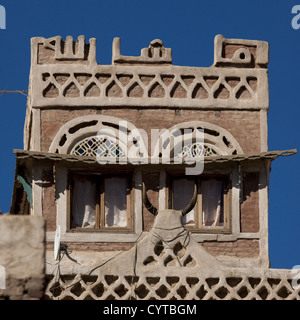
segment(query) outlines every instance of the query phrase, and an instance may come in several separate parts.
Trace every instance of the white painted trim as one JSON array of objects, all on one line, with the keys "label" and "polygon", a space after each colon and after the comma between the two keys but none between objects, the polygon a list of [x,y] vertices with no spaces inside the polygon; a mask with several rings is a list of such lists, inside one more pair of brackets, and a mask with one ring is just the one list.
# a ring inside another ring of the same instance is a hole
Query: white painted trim
[{"label": "white painted trim", "polygon": [[31,215],[40,216],[42,216],[42,212],[43,194],[43,189],[42,172],[42,168],[43,167],[34,165],[32,171],[32,206]]},{"label": "white painted trim", "polygon": [[[269,105],[268,100],[265,93],[268,89],[268,84],[267,69],[257,68],[219,68],[214,66],[206,68],[202,67],[170,66],[153,66],[149,67],[133,65],[134,66],[118,65],[95,65],[93,67],[81,64],[56,64],[40,65],[35,64],[31,75],[32,79],[32,107],[37,108],[62,106],[67,107],[108,106],[147,107],[154,106],[162,108],[164,107],[204,109],[210,108],[215,109],[251,109],[253,110],[268,109]],[[89,73],[91,77],[84,86],[78,86],[80,93],[77,99],[65,97],[62,93],[70,82],[77,83],[74,73]],[[258,81],[256,92],[252,94],[252,98],[243,100],[235,97],[236,92],[243,84],[249,87],[249,92],[253,92],[246,82],[246,77],[255,77]],[[197,83],[201,83],[209,93],[209,97],[205,99],[197,99],[192,97],[192,93]],[[84,91],[88,85],[95,81],[100,89],[100,97],[84,97]],[[43,93],[44,89],[49,85],[52,80],[57,86],[60,94],[54,98],[44,98]],[[172,96],[171,92],[177,80],[187,91],[187,98],[176,98]],[[157,81],[165,90],[165,96],[160,98],[153,98],[149,96],[149,92]],[[128,96],[128,89],[136,82],[143,88],[144,92],[143,97],[132,97]],[[217,90],[221,83],[230,91],[231,95],[228,99],[221,99],[215,98],[213,93]],[[107,90],[113,81],[118,84],[122,93],[122,97],[110,97],[106,95]],[[70,74],[69,79],[62,86],[56,83],[54,76],[55,73],[65,73]],[[236,89],[231,88],[224,80],[227,77],[238,77],[242,79]],[[118,74],[129,74],[133,77],[126,86],[119,85]],[[170,74],[174,76],[174,80],[172,85],[166,86],[160,77],[165,74]],[[204,80],[205,76],[214,76],[219,78],[213,86],[209,88]],[[102,73],[111,75],[110,79],[104,83],[100,83],[95,76]],[[181,77],[193,75],[195,78],[193,84],[187,87]],[[142,75],[148,75],[154,78],[147,86],[138,77]],[[41,81],[43,73],[48,73],[50,76],[46,81]]]},{"label": "white painted trim", "polygon": [[[56,222],[57,220],[57,225],[60,225],[61,231],[61,239],[62,239],[68,228],[68,221],[69,219],[67,213],[67,173],[68,171],[66,167],[61,166],[57,165],[55,169],[55,187],[56,209],[57,215]],[[59,177],[59,179],[56,178]]]},{"label": "white painted trim", "polygon": [[132,218],[134,223],[133,224],[133,231],[134,229],[136,235],[143,232],[143,217],[142,212],[143,208],[142,193],[142,171],[140,170],[136,170],[133,174],[133,183],[134,191],[133,189],[134,194],[133,199],[133,210],[132,212],[133,216]]},{"label": "white painted trim", "polygon": [[260,240],[260,255],[263,267],[269,267],[269,255],[268,232],[268,208],[269,204],[268,193],[268,174],[266,166],[265,168],[260,170],[259,179],[259,213],[260,235],[261,233]]},{"label": "white painted trim", "polygon": [[[97,135],[99,132],[105,134],[106,130],[108,135],[114,133],[114,138],[116,138],[118,142],[123,143],[123,148],[127,149],[126,154],[134,145],[132,141],[128,141],[128,133],[125,134],[121,131],[113,127],[109,126],[109,123],[121,127],[126,124],[126,129],[130,131],[134,137],[136,137],[139,141],[139,150],[144,153],[147,151],[142,134],[134,125],[126,120],[116,117],[111,116],[95,115],[89,115],[87,116],[78,117],[67,122],[60,128],[52,142],[49,148],[49,152],[55,153],[57,149],[59,153],[66,154],[70,153],[75,144],[79,141],[89,136],[93,135]],[[80,128],[73,133],[69,133],[70,129],[85,122],[90,123],[88,122],[96,121],[96,124],[92,124],[82,128]],[[61,147],[60,142],[63,136],[65,137],[65,142]]]},{"label": "white painted trim", "polygon": [[[217,125],[208,122],[202,121],[188,121],[179,123],[173,126],[160,135],[158,140],[156,144],[153,149],[153,155],[158,157],[159,153],[164,154],[163,149],[167,149],[170,148],[170,152],[174,148],[173,143],[170,138],[175,136],[171,135],[181,129],[189,128],[193,128],[194,132],[200,127],[204,129],[204,135],[203,139],[204,144],[212,145],[214,149],[222,155],[231,155],[234,150],[239,154],[243,154],[244,153],[241,147],[235,138],[230,132],[223,128]],[[205,133],[205,129],[213,130],[219,133],[219,135],[215,136]],[[223,136],[230,142],[231,146],[227,147],[223,140]],[[168,141],[170,141],[164,147],[163,144]],[[183,141],[180,138],[181,146]],[[184,134],[182,138],[186,138]],[[195,133],[193,133],[195,139]]]},{"label": "white painted trim", "polygon": [[[61,233],[61,242],[83,242],[81,243],[95,242],[99,243],[106,242],[113,243],[120,242],[124,243],[133,242],[140,240],[148,233],[146,232],[134,232],[130,233],[114,232],[96,232],[90,231],[92,232],[65,232]],[[55,232],[46,232],[46,241],[53,242],[55,237]]]},{"label": "white painted trim", "polygon": [[232,234],[235,235],[239,235],[241,230],[240,229],[240,187],[238,181],[239,183],[239,175],[238,168],[236,168],[232,171],[231,178],[232,187],[231,194],[231,222]]},{"label": "white painted trim", "polygon": [[166,201],[167,197],[166,180],[167,175],[166,174],[166,170],[160,170],[159,177],[159,210],[162,210],[167,209],[167,205]]},{"label": "white painted trim", "polygon": [[260,152],[267,152],[268,150],[268,133],[267,114],[267,110],[260,110],[260,132],[261,148]]},{"label": "white painted trim", "polygon": [[32,124],[30,142],[30,150],[35,151],[41,151],[40,148],[40,144],[41,130],[40,126],[41,122],[41,118],[40,113],[41,113],[40,109],[32,109]]}]

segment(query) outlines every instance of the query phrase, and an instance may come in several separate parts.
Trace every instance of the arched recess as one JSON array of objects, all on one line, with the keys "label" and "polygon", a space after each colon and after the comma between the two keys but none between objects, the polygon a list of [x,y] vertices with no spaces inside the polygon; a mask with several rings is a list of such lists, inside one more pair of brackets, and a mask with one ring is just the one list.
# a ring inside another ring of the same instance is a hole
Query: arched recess
[{"label": "arched recess", "polygon": [[[204,156],[231,155],[244,153],[241,147],[232,134],[225,129],[216,125],[202,121],[190,121],[177,124],[170,128],[160,135],[154,149],[153,156],[160,157],[169,153],[171,158],[182,155],[189,158],[195,158],[204,154]],[[204,132],[202,145],[197,139],[199,132]]]},{"label": "arched recess", "polygon": [[147,148],[147,142],[142,131],[138,129],[131,123],[120,118],[110,116],[96,115],[89,115],[71,120],[61,127],[50,146],[49,152],[64,154],[73,154],[85,156],[108,156],[127,157],[129,150],[131,157],[139,158],[148,157]]}]

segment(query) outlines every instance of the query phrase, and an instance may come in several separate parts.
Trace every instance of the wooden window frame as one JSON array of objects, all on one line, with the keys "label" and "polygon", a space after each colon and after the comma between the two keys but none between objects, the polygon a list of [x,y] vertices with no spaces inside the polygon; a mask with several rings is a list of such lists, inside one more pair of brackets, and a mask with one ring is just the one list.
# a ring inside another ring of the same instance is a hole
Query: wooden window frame
[{"label": "wooden window frame", "polygon": [[[197,183],[198,190],[197,201],[195,207],[195,216],[194,218],[195,224],[191,225],[185,223],[185,227],[193,232],[198,233],[231,233],[231,210],[232,189],[231,182],[229,174],[217,174],[209,173],[191,177],[178,173],[169,173],[167,183],[168,181],[168,207],[173,209],[173,183],[174,179],[182,179],[182,178],[194,180],[195,183]],[[223,213],[224,225],[220,226],[204,226],[202,220],[203,222],[202,199],[202,193],[201,182],[209,179],[224,180],[223,205]]]},{"label": "wooden window frame", "polygon": [[[133,172],[129,171],[99,172],[73,169],[68,171],[68,201],[67,208],[68,206],[69,231],[74,232],[111,232],[129,232],[133,231],[133,201],[134,197],[133,178]],[[72,198],[72,191],[74,184],[74,176],[79,175],[95,179],[96,186],[95,197],[95,224],[94,228],[88,228],[78,227],[72,226],[73,203]],[[127,227],[105,227],[105,188],[104,186],[106,178],[113,178],[126,178],[127,185],[126,187],[127,191],[126,195],[127,209]]]}]

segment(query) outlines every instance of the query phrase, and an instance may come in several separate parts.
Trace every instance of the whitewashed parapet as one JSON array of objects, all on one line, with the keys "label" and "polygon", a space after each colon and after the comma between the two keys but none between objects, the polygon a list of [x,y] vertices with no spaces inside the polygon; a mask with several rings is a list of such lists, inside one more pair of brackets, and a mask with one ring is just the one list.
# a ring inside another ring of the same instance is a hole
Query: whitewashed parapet
[{"label": "whitewashed parapet", "polygon": [[214,65],[217,66],[240,67],[249,68],[255,68],[259,67],[263,68],[267,68],[269,60],[269,44],[264,41],[251,40],[237,39],[229,39],[225,38],[221,35],[216,35],[214,43]]},{"label": "whitewashed parapet", "polygon": [[218,34],[215,39],[215,61],[213,66],[207,68],[201,67],[185,67],[172,65],[172,58],[171,49],[164,47],[163,43],[159,40],[152,41],[149,47],[141,50],[141,57],[121,56],[120,49],[120,40],[115,38],[113,44],[113,57],[112,65],[99,65],[96,61],[96,39],[91,39],[87,45],[81,35],[75,43],[71,37],[67,37],[65,44],[59,36],[48,39],[38,38],[32,38],[32,59],[30,95],[33,107],[70,106],[75,107],[96,106],[163,107],[237,109],[268,109],[268,77],[267,73],[268,53],[268,44],[263,41],[226,39]]},{"label": "whitewashed parapet", "polygon": [[53,300],[62,300],[66,299],[82,300],[86,299],[95,300],[129,300],[133,299],[140,300],[148,300],[152,299],[161,300],[248,300],[300,300],[300,285],[292,285],[299,277],[295,278],[295,270],[269,269],[238,269],[220,274],[212,273],[211,274],[203,273],[201,270],[197,273],[190,273],[181,268],[180,271],[169,273],[162,273],[138,276],[131,273],[126,275],[107,273],[101,273],[97,276],[83,275],[78,274],[68,275],[70,280],[67,284],[60,278],[49,275],[50,280],[45,291],[45,298]]}]

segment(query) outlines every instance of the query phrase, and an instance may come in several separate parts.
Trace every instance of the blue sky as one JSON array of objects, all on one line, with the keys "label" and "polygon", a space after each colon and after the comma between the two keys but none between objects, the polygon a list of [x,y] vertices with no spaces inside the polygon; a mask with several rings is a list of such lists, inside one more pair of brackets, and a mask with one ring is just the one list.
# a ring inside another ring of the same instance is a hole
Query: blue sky
[{"label": "blue sky", "polygon": [[[97,37],[97,58],[99,64],[110,64],[112,41],[114,37],[121,37],[121,52],[125,55],[140,55],[140,49],[148,46],[151,40],[158,38],[162,40],[167,48],[172,48],[173,64],[180,65],[209,67],[213,62],[213,42],[216,34],[221,34],[228,38],[237,38],[269,41],[270,47],[269,80],[270,94],[270,108],[268,118],[269,140],[269,150],[300,149],[299,137],[300,101],[300,30],[294,30],[291,25],[291,21],[294,16],[291,12],[293,5],[300,5],[300,1],[276,0],[227,1],[217,0],[208,1],[204,0],[140,1],[62,0],[43,1],[39,0],[0,0],[0,4],[6,8],[6,30],[0,30],[0,90],[27,90],[30,65],[30,38],[35,36],[52,37],[60,34],[64,39],[68,34],[77,37],[82,34],[88,38]],[[269,243],[271,268],[291,268],[300,263],[300,199],[299,189],[300,173],[299,166],[300,154],[291,157],[279,158],[273,162],[270,179],[269,208]],[[9,210],[13,185],[15,158],[12,152],[13,148],[23,149],[23,131],[26,107],[26,96],[19,94],[2,94],[0,98],[0,136],[1,146],[0,169],[0,208],[4,213]]]}]

